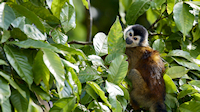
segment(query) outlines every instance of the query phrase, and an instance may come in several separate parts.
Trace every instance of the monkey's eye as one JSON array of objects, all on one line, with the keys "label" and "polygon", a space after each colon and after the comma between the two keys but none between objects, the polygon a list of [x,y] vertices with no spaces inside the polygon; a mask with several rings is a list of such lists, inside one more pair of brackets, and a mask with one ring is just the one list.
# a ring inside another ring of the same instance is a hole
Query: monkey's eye
[{"label": "monkey's eye", "polygon": [[129,36],[133,36],[131,32],[130,31]]},{"label": "monkey's eye", "polygon": [[135,37],[132,39],[136,40],[139,39]]}]

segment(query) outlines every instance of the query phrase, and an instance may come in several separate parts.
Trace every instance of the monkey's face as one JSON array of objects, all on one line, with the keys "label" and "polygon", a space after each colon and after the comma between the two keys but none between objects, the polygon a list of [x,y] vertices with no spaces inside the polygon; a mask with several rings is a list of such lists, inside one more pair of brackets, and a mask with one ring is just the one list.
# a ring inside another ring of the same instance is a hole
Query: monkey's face
[{"label": "monkey's face", "polygon": [[128,26],[124,31],[124,38],[126,42],[126,47],[130,47],[143,46],[148,46],[148,33],[147,31],[143,26],[139,25],[131,25],[133,26]]}]

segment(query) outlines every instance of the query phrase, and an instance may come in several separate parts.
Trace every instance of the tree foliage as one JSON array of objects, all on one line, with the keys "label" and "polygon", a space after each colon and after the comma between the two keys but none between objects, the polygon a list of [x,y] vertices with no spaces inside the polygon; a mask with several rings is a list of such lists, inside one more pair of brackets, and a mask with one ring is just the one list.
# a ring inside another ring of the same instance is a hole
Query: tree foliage
[{"label": "tree foliage", "polygon": [[[196,1],[160,0],[119,0],[119,16],[116,15],[116,20],[110,28],[108,35],[102,32],[98,32],[93,39],[93,45],[87,45],[77,48],[73,47],[69,44],[67,33],[76,27],[76,12],[73,0],[9,0],[6,2],[0,2],[0,82],[0,108],[2,112],[7,112],[16,111],[23,112],[60,111],[67,112],[72,111],[76,112],[95,111],[118,112],[131,110],[129,107],[129,101],[128,84],[125,79],[128,67],[127,58],[125,54],[125,43],[123,39],[123,30],[124,26],[137,23],[142,15],[146,15],[146,21],[148,21],[149,41],[150,45],[154,49],[159,51],[165,63],[166,69],[164,76],[167,94],[165,103],[168,111],[186,111],[195,112],[200,110],[200,67],[200,41],[199,37],[200,31],[200,2]],[[82,5],[89,9],[87,0],[82,0]]]}]

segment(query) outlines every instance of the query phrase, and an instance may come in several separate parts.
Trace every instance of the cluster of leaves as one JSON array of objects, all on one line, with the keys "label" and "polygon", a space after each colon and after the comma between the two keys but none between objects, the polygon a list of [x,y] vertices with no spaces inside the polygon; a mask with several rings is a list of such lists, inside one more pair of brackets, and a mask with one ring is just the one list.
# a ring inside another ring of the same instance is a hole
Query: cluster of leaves
[{"label": "cluster of leaves", "polygon": [[[148,29],[149,33],[150,44],[152,45],[153,49],[157,50],[161,53],[161,57],[165,60],[166,66],[166,72],[164,78],[166,85],[166,93],[167,91],[166,100],[166,104],[168,111],[187,111],[194,112],[199,111],[200,100],[200,96],[199,92],[200,84],[200,50],[199,43],[200,45],[200,15],[200,2],[196,1],[188,1],[168,0],[135,0],[132,4],[132,0],[120,0],[120,14],[122,18],[123,23],[128,24],[135,24],[137,20],[142,14],[146,13],[146,18],[150,25]],[[125,11],[127,12],[125,17]]]},{"label": "cluster of leaves", "polygon": [[[85,46],[78,49],[70,47],[67,43],[68,36],[65,34],[76,26],[75,20],[76,20],[74,4],[72,0],[26,0],[26,2],[19,0],[9,0],[9,2],[0,2],[0,64],[0,91],[0,99],[1,111],[5,112],[18,111],[22,112],[27,111],[61,111],[68,112],[73,111],[77,112],[88,111],[107,111],[120,112],[128,110],[127,106],[129,102],[129,95],[126,82],[123,80],[126,76],[128,65],[127,58],[124,54],[125,50],[125,43],[123,39],[123,34],[121,25],[118,16],[115,22],[111,27],[108,35],[101,32],[95,35],[93,41],[93,46]],[[200,81],[198,80],[200,76],[199,60],[200,49],[198,45],[200,42],[199,36],[200,31],[199,18],[200,3],[193,1],[185,1],[179,2],[175,0],[119,0],[120,7],[119,12],[121,17],[121,21],[125,24],[134,24],[142,14],[146,14],[150,26],[148,29],[150,36],[150,43],[154,49],[159,51],[166,64],[167,69],[164,78],[166,85],[166,104],[168,111],[191,111],[195,112],[199,110],[200,98],[199,90]],[[86,0],[81,1],[88,9],[88,4]]]}]

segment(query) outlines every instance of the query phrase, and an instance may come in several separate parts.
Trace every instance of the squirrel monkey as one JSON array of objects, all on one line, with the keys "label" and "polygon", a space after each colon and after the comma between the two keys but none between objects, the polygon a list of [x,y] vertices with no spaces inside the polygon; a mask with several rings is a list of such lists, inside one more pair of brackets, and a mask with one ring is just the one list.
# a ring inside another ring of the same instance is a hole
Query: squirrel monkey
[{"label": "squirrel monkey", "polygon": [[165,85],[162,74],[163,74],[165,70],[163,61],[162,60],[160,56],[158,51],[154,50],[150,47],[149,48],[148,39],[148,33],[146,29],[142,26],[137,24],[136,25],[128,26],[124,31],[124,38],[126,41],[126,51],[125,53],[128,57],[128,62],[129,64],[127,78],[131,81],[132,85],[131,91],[130,92],[130,96],[131,100],[130,102],[134,110],[138,110],[141,107],[150,111],[151,112],[167,112],[166,109],[164,101],[165,99]]}]

